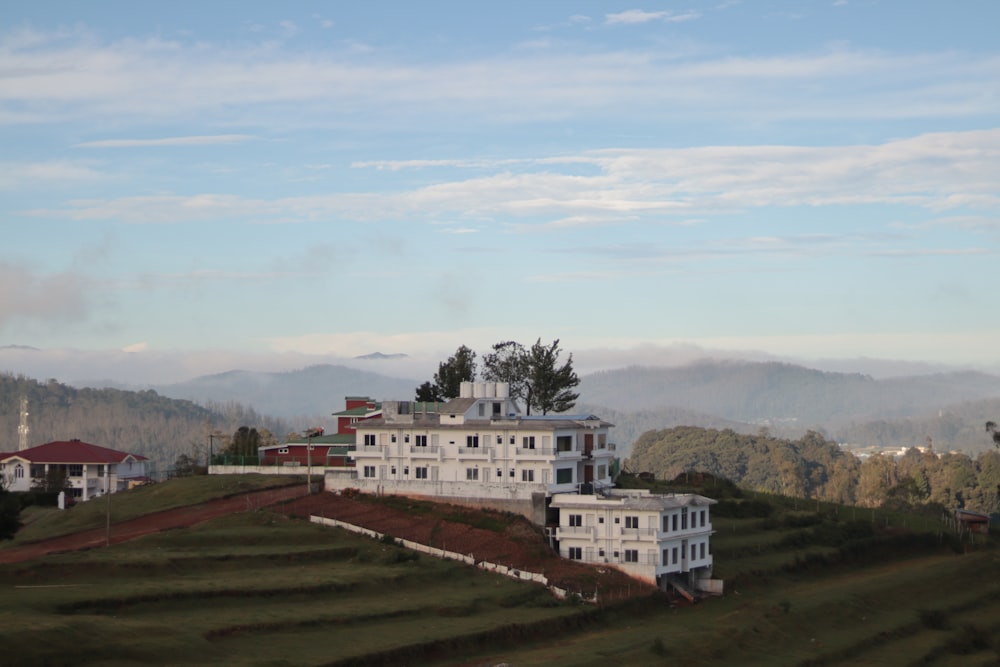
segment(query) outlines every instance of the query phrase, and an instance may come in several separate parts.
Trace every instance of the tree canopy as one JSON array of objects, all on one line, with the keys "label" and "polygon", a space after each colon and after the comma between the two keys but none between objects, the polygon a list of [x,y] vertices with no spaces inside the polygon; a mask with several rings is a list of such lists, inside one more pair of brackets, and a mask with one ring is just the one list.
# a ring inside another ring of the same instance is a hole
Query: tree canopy
[{"label": "tree canopy", "polygon": [[[529,348],[515,341],[501,341],[492,346],[491,351],[482,356],[482,380],[507,383],[511,398],[523,402],[528,415],[533,410],[542,414],[567,411],[574,406],[579,394],[572,391],[580,382],[572,366],[572,353],[561,365],[559,359],[561,352],[558,338],[550,344],[543,344],[540,338]],[[416,389],[416,401],[437,401],[450,399],[459,395],[461,382],[476,380],[476,353],[463,345],[447,361],[440,364],[433,382],[425,382]]]}]

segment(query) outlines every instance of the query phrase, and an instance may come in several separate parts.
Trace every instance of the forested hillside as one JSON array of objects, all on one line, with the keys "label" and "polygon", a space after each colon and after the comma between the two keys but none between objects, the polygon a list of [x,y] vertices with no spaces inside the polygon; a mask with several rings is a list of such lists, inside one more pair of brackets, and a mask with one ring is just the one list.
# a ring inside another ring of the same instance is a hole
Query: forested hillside
[{"label": "forested hillside", "polygon": [[73,388],[53,380],[45,383],[23,377],[0,373],[0,451],[18,450],[18,428],[21,397],[28,399],[30,435],[28,445],[33,446],[56,440],[80,439],[95,444],[142,455],[150,458],[152,471],[162,474],[169,469],[181,453],[203,461],[208,447],[208,433],[214,430],[231,435],[241,424],[268,430],[281,438],[291,429],[285,422],[264,416],[237,403],[199,405],[190,401],[167,398],[152,391],[125,391],[114,389]]},{"label": "forested hillside", "polygon": [[990,512],[1000,512],[1000,452],[992,448],[973,458],[961,453],[933,454],[913,449],[899,459],[889,456],[873,456],[862,461],[817,433],[811,432],[796,440],[776,438],[764,430],[757,434],[740,434],[733,431],[686,427],[644,432],[634,444],[624,467],[634,472],[653,472],[658,479],[672,479],[686,471],[705,471],[748,488],[802,498],[812,498],[867,507],[939,505],[946,508],[962,508]]}]

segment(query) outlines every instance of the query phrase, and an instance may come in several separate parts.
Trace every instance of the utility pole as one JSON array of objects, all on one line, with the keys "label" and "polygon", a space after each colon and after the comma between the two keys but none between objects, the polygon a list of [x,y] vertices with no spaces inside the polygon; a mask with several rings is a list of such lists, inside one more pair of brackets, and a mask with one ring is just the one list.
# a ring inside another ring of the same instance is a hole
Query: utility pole
[{"label": "utility pole", "polygon": [[106,494],[106,546],[110,546],[111,526],[111,485],[110,471],[111,465],[110,462],[105,464]]}]

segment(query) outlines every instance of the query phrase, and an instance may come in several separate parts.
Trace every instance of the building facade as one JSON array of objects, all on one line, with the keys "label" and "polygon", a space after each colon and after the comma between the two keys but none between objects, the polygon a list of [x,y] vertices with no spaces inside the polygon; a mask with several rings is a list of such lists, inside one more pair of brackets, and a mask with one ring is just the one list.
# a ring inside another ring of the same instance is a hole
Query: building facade
[{"label": "building facade", "polygon": [[327,471],[326,489],[335,490],[351,487],[364,491],[441,499],[519,512],[541,524],[545,521],[546,500],[555,493],[576,493],[582,488],[611,487],[614,445],[608,441],[611,424],[592,415],[523,416],[517,404],[509,395],[507,383],[462,383],[461,396],[441,405],[383,401],[381,418],[355,423],[357,440],[354,471]]},{"label": "building facade", "polygon": [[710,538],[713,532],[709,508],[717,501],[695,494],[652,494],[644,490],[606,489],[596,494],[556,494],[551,501],[551,507],[558,511],[558,525],[555,536],[561,556],[569,559],[615,567],[634,577],[666,589],[669,585],[696,590],[712,590],[712,558]]},{"label": "building facade", "polygon": [[52,442],[11,453],[0,455],[0,471],[10,491],[24,492],[45,481],[54,469],[64,475],[68,483],[67,496],[83,501],[112,492],[127,489],[133,484],[147,482],[146,457],[74,440]]}]

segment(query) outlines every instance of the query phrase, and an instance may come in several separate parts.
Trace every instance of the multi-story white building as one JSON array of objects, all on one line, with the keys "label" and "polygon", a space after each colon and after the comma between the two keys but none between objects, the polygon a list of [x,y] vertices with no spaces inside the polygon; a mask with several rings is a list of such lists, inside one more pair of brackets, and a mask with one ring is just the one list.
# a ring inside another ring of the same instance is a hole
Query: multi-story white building
[{"label": "multi-story white building", "polygon": [[608,489],[595,494],[555,494],[551,501],[551,507],[558,510],[559,521],[556,536],[560,555],[566,558],[615,567],[634,577],[666,589],[671,584],[684,588],[717,592],[722,583],[711,580],[713,562],[709,538],[713,531],[708,507],[717,501],[695,494],[655,495],[643,490]]},{"label": "multi-story white building", "polygon": [[592,415],[565,415],[524,416],[510,395],[506,383],[467,383],[462,384],[460,397],[433,408],[425,404],[384,401],[382,418],[356,423],[355,470],[328,470],[325,478],[327,491],[353,487],[367,492],[386,493],[447,500],[523,513],[542,525],[545,521],[546,500],[554,494],[611,486],[614,445],[609,442],[610,424]]}]

